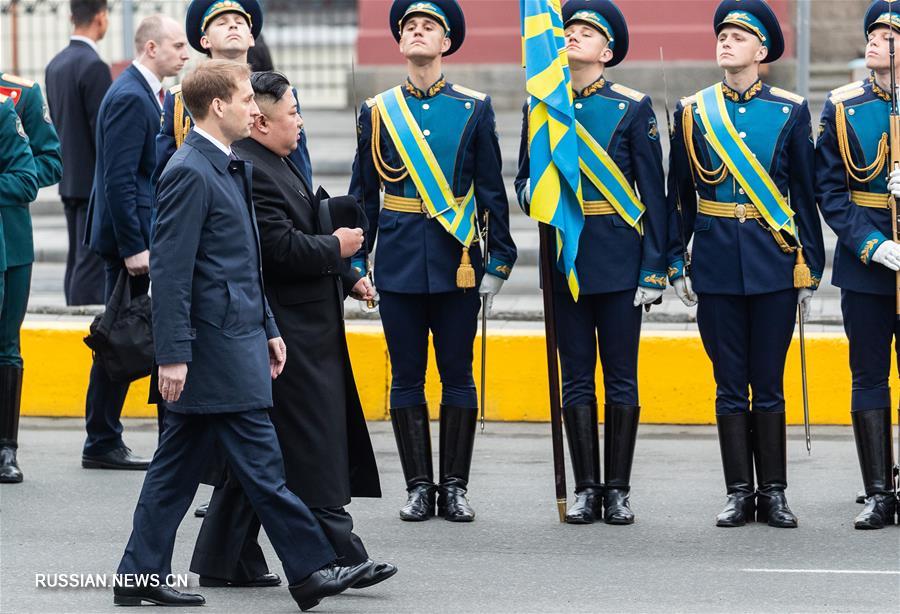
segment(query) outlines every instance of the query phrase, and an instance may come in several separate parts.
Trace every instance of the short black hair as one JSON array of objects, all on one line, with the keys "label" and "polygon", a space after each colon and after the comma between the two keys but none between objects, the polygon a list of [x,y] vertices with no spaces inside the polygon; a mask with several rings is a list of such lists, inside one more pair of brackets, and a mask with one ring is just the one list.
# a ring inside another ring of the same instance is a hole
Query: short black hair
[{"label": "short black hair", "polygon": [[275,71],[260,71],[252,73],[250,79],[257,102],[262,102],[271,104],[276,103],[282,98],[291,86],[287,77],[280,73]]},{"label": "short black hair", "polygon": [[80,27],[89,25],[97,14],[108,10],[108,5],[107,0],[70,0],[70,9],[73,23],[76,27]]}]

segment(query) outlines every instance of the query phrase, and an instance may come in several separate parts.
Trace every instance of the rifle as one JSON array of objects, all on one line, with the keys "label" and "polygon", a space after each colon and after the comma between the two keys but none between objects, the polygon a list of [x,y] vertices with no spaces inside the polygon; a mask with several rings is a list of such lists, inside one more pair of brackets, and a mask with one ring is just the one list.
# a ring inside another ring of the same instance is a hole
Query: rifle
[{"label": "rifle", "polygon": [[540,267],[542,288],[550,401],[551,432],[553,456],[556,498],[560,523],[565,522],[566,504],[567,499],[562,424],[560,378],[558,360],[558,352],[553,295],[554,263],[552,246],[554,242],[553,227],[542,223],[539,225],[540,239]]},{"label": "rifle", "polygon": [[[898,95],[896,78],[895,53],[895,37],[893,25],[890,29],[889,46],[890,70],[890,90],[891,96],[889,122],[890,167],[892,171],[900,169],[900,109],[898,109]],[[900,241],[900,209],[897,205],[896,199],[890,193],[889,200],[892,222],[892,239],[896,242]],[[893,490],[896,498],[900,489],[900,465],[892,459]],[[895,278],[897,320],[900,320],[900,271],[898,271]],[[889,1],[889,19],[892,20],[892,6],[893,0]],[[900,423],[900,407],[898,407],[898,423]],[[898,449],[900,449],[900,435],[898,435]],[[887,435],[892,438],[892,432]]]},{"label": "rifle", "polygon": [[[353,115],[353,120],[355,128],[356,158],[359,165],[360,181],[363,197],[363,207],[365,208],[366,187],[365,182],[365,174],[362,168],[362,161],[360,157],[361,147],[360,148],[361,130],[361,126],[359,122],[357,111],[357,106],[358,100],[356,96],[355,60],[351,58],[351,100],[350,108]],[[369,258],[367,237],[364,237],[363,246],[363,252],[366,271],[365,273],[368,278],[370,283],[374,285],[372,271],[372,267]],[[378,308],[378,302],[374,299],[370,299],[366,301],[364,311],[373,312]]]},{"label": "rifle", "polygon": [[[675,186],[675,203],[679,221],[679,229],[684,267],[684,275],[690,278],[691,255],[688,250],[685,232],[684,216],[678,186],[676,181]],[[663,53],[663,48],[660,46],[660,59],[664,88],[664,101],[668,131],[670,140],[674,134],[674,127],[672,123],[668,98],[668,86]]]}]

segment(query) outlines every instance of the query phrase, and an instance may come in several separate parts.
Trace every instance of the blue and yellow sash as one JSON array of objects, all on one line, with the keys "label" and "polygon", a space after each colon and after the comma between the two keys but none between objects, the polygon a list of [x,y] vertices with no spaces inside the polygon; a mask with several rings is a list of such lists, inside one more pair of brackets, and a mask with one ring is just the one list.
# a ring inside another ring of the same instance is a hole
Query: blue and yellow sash
[{"label": "blue and yellow sash", "polygon": [[461,203],[457,204],[455,195],[426,139],[406,103],[402,87],[399,86],[375,96],[375,100],[381,117],[399,154],[414,183],[430,217],[436,219],[444,229],[460,242],[464,248],[469,248],[476,234],[476,209],[474,199],[474,182]]},{"label": "blue and yellow sash", "polygon": [[591,182],[606,198],[621,218],[640,233],[642,233],[640,221],[645,211],[645,207],[640,201],[622,172],[611,157],[582,124],[576,122],[576,129],[579,140],[579,165],[582,172]]},{"label": "blue and yellow sash", "polygon": [[739,135],[727,111],[721,82],[701,91],[697,95],[697,106],[702,122],[701,128],[705,137],[716,153],[722,160],[771,228],[775,230],[785,230],[797,237],[796,227],[793,219],[794,213],[767,171],[755,157]]}]

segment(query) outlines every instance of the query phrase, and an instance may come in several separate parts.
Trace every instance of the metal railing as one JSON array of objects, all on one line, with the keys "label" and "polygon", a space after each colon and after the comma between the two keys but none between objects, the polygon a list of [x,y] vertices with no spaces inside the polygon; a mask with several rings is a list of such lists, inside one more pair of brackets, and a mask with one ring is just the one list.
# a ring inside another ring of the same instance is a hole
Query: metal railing
[{"label": "metal railing", "polygon": [[[357,29],[357,0],[269,0],[263,2],[266,12],[263,37],[271,52],[276,69],[285,73],[301,89],[301,99],[306,107],[337,108],[347,105],[347,74],[355,49]],[[0,0],[0,64],[3,69],[43,84],[45,67],[52,57],[67,44],[71,31],[68,0]],[[132,58],[131,35],[142,18],[155,13],[167,14],[181,22],[190,0],[109,0],[110,27],[106,37],[99,44],[102,57],[111,64]],[[203,56],[195,53],[195,60]]]}]

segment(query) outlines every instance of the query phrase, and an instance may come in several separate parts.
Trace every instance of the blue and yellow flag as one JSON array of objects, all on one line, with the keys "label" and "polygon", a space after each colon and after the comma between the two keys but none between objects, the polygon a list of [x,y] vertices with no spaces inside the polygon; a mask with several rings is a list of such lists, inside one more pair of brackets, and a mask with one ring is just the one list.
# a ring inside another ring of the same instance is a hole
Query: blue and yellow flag
[{"label": "blue and yellow flag", "polygon": [[527,81],[526,88],[531,97],[529,107],[529,142],[531,193],[530,216],[538,221],[554,226],[557,236],[557,256],[573,297],[577,300],[579,295],[579,283],[575,265],[580,235],[584,225],[583,200],[579,162],[579,147],[562,18],[560,0],[520,0],[524,59]]}]

